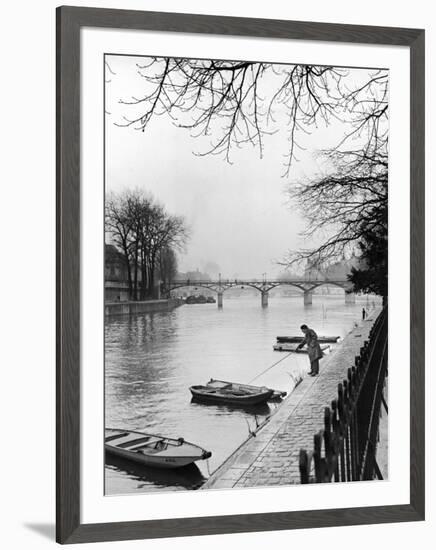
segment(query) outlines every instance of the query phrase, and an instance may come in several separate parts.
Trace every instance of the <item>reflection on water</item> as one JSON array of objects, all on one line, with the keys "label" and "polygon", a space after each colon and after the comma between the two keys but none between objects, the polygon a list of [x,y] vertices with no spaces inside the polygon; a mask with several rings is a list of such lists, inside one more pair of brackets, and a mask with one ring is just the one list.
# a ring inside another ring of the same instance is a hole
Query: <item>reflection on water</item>
[{"label": "reflection on water", "polygon": [[[299,325],[306,323],[320,334],[344,336],[360,318],[362,306],[367,304],[366,299],[357,300],[355,305],[345,305],[343,295],[314,297],[312,306],[304,307],[302,297],[270,298],[269,308],[261,309],[259,297],[225,299],[223,310],[219,310],[215,304],[186,305],[169,312],[107,318],[105,329],[105,392],[106,426],[140,430],[176,438],[182,437],[212,452],[210,461],[199,461],[196,466],[176,472],[140,467],[112,458],[106,464],[106,494],[114,494],[169,489],[173,490],[195,488],[235,450],[255,427],[280,404],[272,402],[264,406],[243,409],[226,405],[204,404],[192,401],[189,386],[206,382],[211,378],[247,383],[282,357],[271,349],[277,335],[300,334]],[[290,392],[294,384],[292,376],[308,371],[308,360],[306,355],[292,355],[256,379],[255,383]]]},{"label": "reflection on water", "polygon": [[174,469],[161,469],[148,467],[125,459],[108,454],[106,454],[105,461],[106,463],[107,475],[111,480],[111,493],[125,493],[134,490],[150,490],[150,484],[155,489],[159,489],[171,487],[172,490],[191,490],[196,489],[202,485],[206,479],[196,464],[192,464],[182,468]]},{"label": "reflection on water", "polygon": [[191,406],[205,407],[210,407],[216,415],[223,415],[221,414],[229,415],[242,412],[249,416],[269,416],[279,401],[273,401],[256,405],[235,404],[231,403],[227,404],[210,402],[205,402],[191,398]]}]

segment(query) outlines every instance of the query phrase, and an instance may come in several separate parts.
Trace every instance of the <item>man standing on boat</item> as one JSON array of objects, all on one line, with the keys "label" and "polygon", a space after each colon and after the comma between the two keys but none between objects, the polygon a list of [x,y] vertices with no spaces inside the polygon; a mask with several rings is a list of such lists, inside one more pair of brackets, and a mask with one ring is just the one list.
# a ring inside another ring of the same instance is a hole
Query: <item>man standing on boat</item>
[{"label": "man standing on boat", "polygon": [[310,372],[307,373],[311,376],[317,376],[319,373],[319,360],[323,357],[323,353],[320,346],[318,341],[318,337],[315,331],[307,326],[308,325],[303,324],[300,328],[305,335],[303,339],[296,349],[299,350],[305,345],[307,345],[308,354],[310,362],[311,368]]}]

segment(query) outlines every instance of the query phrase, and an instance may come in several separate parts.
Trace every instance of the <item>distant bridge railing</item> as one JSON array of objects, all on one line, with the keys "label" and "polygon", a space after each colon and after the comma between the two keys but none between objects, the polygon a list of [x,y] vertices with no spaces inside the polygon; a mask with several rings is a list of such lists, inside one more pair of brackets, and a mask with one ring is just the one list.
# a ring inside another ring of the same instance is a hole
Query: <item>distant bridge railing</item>
[{"label": "distant bridge railing", "polygon": [[346,289],[352,288],[352,283],[346,279],[331,279],[326,278],[322,279],[303,278],[299,279],[263,279],[245,278],[239,279],[221,278],[219,279],[207,279],[197,280],[193,279],[175,280],[169,284],[169,288],[173,289],[188,286],[197,286],[217,289],[220,288],[225,289],[237,286],[250,286],[260,290],[267,288],[271,289],[281,285],[287,285],[296,286],[304,290],[313,290],[318,287],[324,285],[334,285]]},{"label": "distant bridge railing", "polygon": [[304,304],[308,305],[312,304],[312,295],[314,290],[319,287],[325,285],[333,285],[344,289],[346,303],[354,303],[354,295],[352,292],[352,283],[345,279],[341,280],[331,279],[296,279],[292,280],[288,279],[226,279],[220,278],[216,280],[200,280],[190,279],[173,281],[169,284],[163,286],[163,292],[166,293],[185,287],[205,288],[217,293],[218,299],[218,307],[222,307],[223,303],[223,294],[226,290],[237,287],[246,287],[253,288],[261,293],[261,303],[263,307],[268,306],[268,295],[271,290],[279,286],[284,285],[293,286],[302,291],[304,298]]},{"label": "distant bridge railing", "polygon": [[387,406],[382,392],[387,374],[387,314],[386,306],[372,327],[369,337],[360,351],[360,355],[355,358],[355,365],[348,369],[347,379],[338,385],[338,397],[332,401],[331,407],[326,407],[324,415],[324,429],[314,435],[314,447],[312,451],[300,450],[300,483],[371,480],[375,478],[383,479],[376,460],[376,453],[380,414],[382,403],[387,411]]}]

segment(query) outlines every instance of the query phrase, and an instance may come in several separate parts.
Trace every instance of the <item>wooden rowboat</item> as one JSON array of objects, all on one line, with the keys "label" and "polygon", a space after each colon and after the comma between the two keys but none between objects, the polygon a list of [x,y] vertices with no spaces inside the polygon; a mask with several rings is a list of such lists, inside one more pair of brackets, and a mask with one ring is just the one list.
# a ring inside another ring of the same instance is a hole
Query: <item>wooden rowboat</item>
[{"label": "wooden rowboat", "polygon": [[208,403],[214,403],[229,404],[245,406],[250,406],[262,404],[272,397],[274,390],[266,387],[260,387],[220,381],[212,381],[212,385],[210,382],[206,385],[194,385],[189,388],[194,399],[200,401]]},{"label": "wooden rowboat", "polygon": [[182,438],[176,439],[135,431],[110,428],[105,428],[105,451],[114,455],[148,466],[159,468],[177,468],[185,466],[199,460],[203,460],[210,457],[212,453],[192,443],[187,442]]},{"label": "wooden rowboat", "polygon": [[[275,351],[291,352],[307,354],[308,353],[307,349],[302,348],[297,350],[297,346],[295,344],[287,343],[278,343],[272,346]],[[331,347],[328,345],[323,345],[321,346],[320,346],[322,351],[326,351]]]},{"label": "wooden rowboat", "polygon": [[[214,379],[211,378],[207,385],[208,387],[219,388],[227,387],[228,385],[232,385],[235,387],[245,389],[249,391],[260,391],[266,387],[237,383],[233,382]],[[273,390],[270,399],[277,399],[284,398],[287,394],[287,392],[279,390]],[[266,389],[271,389],[270,387]]]},{"label": "wooden rowboat", "polygon": [[[303,340],[304,336],[277,336],[276,339],[277,339],[277,343],[299,343]],[[319,343],[337,343],[340,337],[338,336],[318,336],[318,339],[317,337]]]}]

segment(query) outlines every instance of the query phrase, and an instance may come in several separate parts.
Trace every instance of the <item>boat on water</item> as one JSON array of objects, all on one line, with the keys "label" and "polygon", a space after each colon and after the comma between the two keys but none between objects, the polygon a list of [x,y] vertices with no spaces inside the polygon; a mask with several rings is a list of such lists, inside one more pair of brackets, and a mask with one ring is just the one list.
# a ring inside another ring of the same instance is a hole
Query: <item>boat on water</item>
[{"label": "boat on water", "polygon": [[[295,344],[283,342],[285,343],[278,343],[273,345],[273,349],[276,351],[290,352],[306,354],[309,352],[305,348],[297,349],[299,347]],[[323,352],[328,350],[331,347],[328,345],[321,345],[320,347]]]},{"label": "boat on water", "polygon": [[206,459],[211,457],[212,453],[192,443],[186,441],[182,438],[175,439],[153,434],[149,434],[137,431],[125,430],[113,428],[105,428],[105,450],[112,455],[130,460],[148,466],[159,468],[179,468],[190,464],[196,461]]},{"label": "boat on water", "polygon": [[[188,490],[201,487],[207,479],[202,472],[196,462],[181,468],[163,468],[149,467],[129,459],[122,458],[110,453],[106,453],[105,458],[105,465],[112,471],[117,471],[128,475],[130,479],[136,481],[150,485],[164,487],[180,487]],[[110,487],[111,483],[109,474],[107,489],[108,494],[112,494]]]},{"label": "boat on water", "polygon": [[206,385],[194,385],[189,388],[193,398],[199,401],[210,403],[234,404],[238,405],[247,406],[260,405],[272,398],[275,390],[263,386],[261,387],[216,380],[211,379]]},{"label": "boat on water", "polygon": [[203,295],[192,295],[187,297],[185,303],[188,304],[203,304],[207,303],[207,298]]},{"label": "boat on water", "polygon": [[[303,340],[304,336],[277,336],[276,339],[277,339],[277,343],[299,343]],[[318,336],[318,342],[321,343],[335,343],[339,340],[340,336]]]},{"label": "boat on water", "polygon": [[[228,381],[213,379],[212,377],[207,384],[208,387],[219,388],[227,387],[228,385],[232,385],[250,391],[259,391],[265,388],[264,386],[258,386],[254,385],[237,383]],[[279,399],[284,398],[287,394],[287,392],[279,390],[272,389],[273,392],[270,399]],[[266,389],[271,389],[270,387]]]}]

